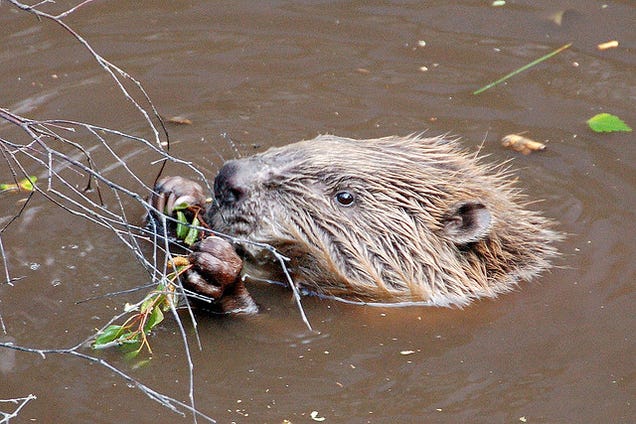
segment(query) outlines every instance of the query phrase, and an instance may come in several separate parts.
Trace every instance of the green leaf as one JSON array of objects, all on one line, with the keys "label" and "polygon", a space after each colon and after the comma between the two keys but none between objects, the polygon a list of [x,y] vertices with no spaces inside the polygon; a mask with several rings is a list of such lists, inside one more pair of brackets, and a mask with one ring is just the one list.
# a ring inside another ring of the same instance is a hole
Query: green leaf
[{"label": "green leaf", "polygon": [[37,180],[37,177],[33,176],[29,176],[28,178],[25,178],[19,181],[19,185],[22,190],[28,191],[32,191],[34,190],[34,186]]},{"label": "green leaf", "polygon": [[188,232],[185,238],[184,239],[184,243],[189,246],[190,246],[196,242],[198,238],[199,232],[196,228],[192,228],[197,226],[201,225],[200,224],[199,220],[195,217],[193,220],[192,225],[193,227],[190,227]]},{"label": "green leaf", "polygon": [[146,296],[140,307],[140,311],[142,314],[147,312],[148,309],[153,306],[153,305],[156,301],[156,298],[158,294],[154,291],[150,293]]},{"label": "green leaf", "polygon": [[614,115],[607,113],[601,113],[594,116],[587,121],[588,124],[591,129],[596,132],[630,132],[633,130],[627,124],[618,117]]},{"label": "green leaf", "polygon": [[17,184],[13,183],[4,183],[0,184],[0,192],[5,191],[33,191],[38,177],[32,176],[27,177],[29,178],[25,178],[18,181]]},{"label": "green leaf", "polygon": [[140,348],[136,348],[124,354],[124,358],[128,361],[130,361],[136,358],[140,352],[141,350]]},{"label": "green leaf", "polygon": [[188,232],[189,229],[187,220],[185,214],[181,211],[177,211],[177,219],[178,221],[176,229],[176,234],[177,238],[182,239],[183,239],[187,236]]},{"label": "green leaf", "polygon": [[150,332],[152,328],[153,328],[161,322],[163,321],[164,317],[163,313],[160,307],[155,307],[151,313],[148,317],[144,326],[144,330],[146,334]]},{"label": "green leaf", "polygon": [[104,329],[100,335],[96,337],[93,348],[98,349],[102,346],[112,342],[117,339],[120,335],[123,327],[120,325],[111,325]]}]

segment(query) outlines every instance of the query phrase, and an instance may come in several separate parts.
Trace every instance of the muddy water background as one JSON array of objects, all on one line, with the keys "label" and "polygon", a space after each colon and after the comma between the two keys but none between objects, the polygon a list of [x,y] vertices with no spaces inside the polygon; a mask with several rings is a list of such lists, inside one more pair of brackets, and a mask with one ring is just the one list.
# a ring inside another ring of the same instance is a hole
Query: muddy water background
[{"label": "muddy water background", "polygon": [[[221,422],[310,422],[312,410],[329,422],[587,422],[633,422],[636,387],[634,332],[636,149],[633,134],[595,135],[585,128],[585,119],[601,111],[613,112],[636,126],[636,5],[628,1],[540,1],[516,1],[495,9],[487,1],[429,2],[265,2],[100,2],[81,9],[67,20],[103,55],[142,81],[163,115],[186,115],[194,124],[169,128],[177,155],[196,161],[211,177],[223,159],[238,154],[219,134],[229,133],[241,155],[325,133],[362,138],[429,130],[431,135],[449,132],[462,136],[465,146],[474,150],[484,141],[483,151],[497,161],[513,158],[523,187],[570,236],[561,245],[561,267],[495,301],[480,301],[462,310],[430,308],[383,309],[347,306],[309,298],[302,303],[319,335],[306,331],[287,291],[272,286],[252,288],[264,312],[256,318],[220,319],[200,316],[201,352],[193,346],[197,408]],[[132,287],[147,281],[147,275],[113,235],[77,220],[38,197],[21,220],[3,235],[13,276],[26,276],[12,287],[0,285],[0,311],[8,329],[2,340],[35,347],[67,347],[83,339],[131,298],[104,299],[76,305],[78,299]],[[41,23],[3,2],[0,6],[1,106],[34,118],[65,118],[108,126],[148,137],[142,118],[129,107],[108,78],[70,36],[48,22]],[[16,422],[189,422],[152,401],[103,368],[68,357],[40,356],[0,350],[0,399],[36,394]],[[101,354],[153,388],[186,401],[187,367],[174,321],[168,317],[153,339],[154,360],[139,369],[124,361],[117,351]],[[567,42],[575,42],[568,51],[478,97],[471,91]],[[502,149],[497,141],[505,134],[524,131],[537,140],[548,140],[548,151],[527,157]],[[152,181],[154,170],[131,145],[131,164],[140,166],[139,176]],[[17,196],[0,196],[0,225],[15,212]],[[620,48],[599,53],[594,46],[610,39],[620,40]],[[567,10],[560,26],[546,18],[552,13]],[[0,177],[9,179],[3,164]]]}]

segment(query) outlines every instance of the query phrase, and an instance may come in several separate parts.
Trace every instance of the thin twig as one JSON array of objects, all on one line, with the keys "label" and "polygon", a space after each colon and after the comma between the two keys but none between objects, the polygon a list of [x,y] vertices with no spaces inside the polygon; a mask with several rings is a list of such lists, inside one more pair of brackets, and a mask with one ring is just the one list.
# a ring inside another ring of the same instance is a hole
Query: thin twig
[{"label": "thin twig", "polygon": [[[21,9],[34,14],[39,18],[43,18],[51,20],[68,32],[82,45],[86,48],[96,61],[111,77],[123,95],[138,111],[144,118],[154,135],[156,144],[160,147],[161,143],[159,132],[153,122],[148,113],[134,98],[131,94],[124,86],[122,80],[118,79],[118,75],[125,80],[131,81],[140,91],[146,102],[147,101],[156,117],[160,118],[158,113],[151,101],[147,93],[139,81],[98,54],[87,41],[62,20],[56,16],[41,11],[33,7],[24,4],[15,0],[8,1]],[[165,131],[165,127],[162,122],[161,126]]]},{"label": "thin twig", "polygon": [[12,403],[18,405],[16,409],[11,413],[0,411],[0,424],[8,424],[11,418],[16,418],[21,410],[29,401],[37,399],[36,395],[30,394],[26,397],[17,398],[2,400],[0,400],[0,404],[3,403]]},{"label": "thin twig", "polygon": [[129,383],[133,385],[152,400],[157,402],[163,406],[180,415],[185,416],[185,414],[181,409],[188,411],[194,415],[202,418],[211,423],[216,423],[215,420],[199,411],[192,406],[176,399],[158,392],[104,360],[78,351],[78,346],[65,349],[41,349],[21,346],[10,343],[0,342],[0,347],[8,348],[13,350],[38,354],[44,358],[49,354],[60,355],[68,355],[77,357],[102,366],[119,376]]},{"label": "thin twig", "polygon": [[81,7],[93,1],[94,0],[86,0],[71,8],[66,11],[55,16],[55,18],[59,20],[64,18],[72,13]]}]

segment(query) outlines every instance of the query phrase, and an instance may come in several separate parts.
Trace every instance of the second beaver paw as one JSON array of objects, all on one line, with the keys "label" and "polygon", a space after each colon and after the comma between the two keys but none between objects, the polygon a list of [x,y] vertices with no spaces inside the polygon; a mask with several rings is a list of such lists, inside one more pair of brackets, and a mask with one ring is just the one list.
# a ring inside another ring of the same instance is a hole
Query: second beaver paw
[{"label": "second beaver paw", "polygon": [[213,235],[195,243],[192,247],[193,251],[189,256],[189,260],[192,266],[185,274],[184,287],[196,293],[214,300],[205,308],[218,313],[234,313],[253,314],[258,312],[258,307],[248,292],[241,277],[242,261],[229,242]]}]

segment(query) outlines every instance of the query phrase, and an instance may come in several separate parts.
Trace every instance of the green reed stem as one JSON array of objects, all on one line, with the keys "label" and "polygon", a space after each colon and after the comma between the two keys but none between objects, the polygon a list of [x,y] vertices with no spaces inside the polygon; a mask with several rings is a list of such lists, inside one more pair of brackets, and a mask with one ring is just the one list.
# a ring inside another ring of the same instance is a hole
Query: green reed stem
[{"label": "green reed stem", "polygon": [[572,43],[568,43],[549,53],[519,68],[499,79],[473,92],[472,94],[475,95],[479,94],[508,79],[546,60],[568,48],[572,45]]}]

